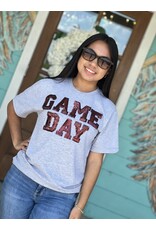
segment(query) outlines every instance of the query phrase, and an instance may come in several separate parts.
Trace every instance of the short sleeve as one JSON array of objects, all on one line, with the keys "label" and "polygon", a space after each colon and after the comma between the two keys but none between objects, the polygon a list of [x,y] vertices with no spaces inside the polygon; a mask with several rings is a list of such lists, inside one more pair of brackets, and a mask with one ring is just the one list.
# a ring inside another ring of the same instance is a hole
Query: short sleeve
[{"label": "short sleeve", "polygon": [[91,151],[99,153],[114,153],[118,152],[119,147],[118,146],[118,117],[116,109],[115,109],[110,117],[110,118],[107,123],[102,130],[98,134],[94,140],[93,143],[91,150]]},{"label": "short sleeve", "polygon": [[31,113],[39,111],[40,107],[39,104],[41,91],[42,89],[42,81],[44,80],[40,80],[15,97],[13,100],[14,109],[16,113],[19,117],[25,118],[26,117]]}]

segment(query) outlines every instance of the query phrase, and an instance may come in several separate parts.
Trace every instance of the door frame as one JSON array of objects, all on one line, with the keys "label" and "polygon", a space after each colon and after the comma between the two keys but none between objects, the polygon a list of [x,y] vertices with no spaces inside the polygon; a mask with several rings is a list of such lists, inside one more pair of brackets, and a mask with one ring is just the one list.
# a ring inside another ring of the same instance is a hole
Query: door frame
[{"label": "door frame", "polygon": [[118,112],[119,122],[121,119],[127,104],[132,91],[141,70],[145,61],[147,55],[156,35],[156,31],[154,30],[156,23],[156,12],[154,12],[152,17],[150,21],[150,22],[139,47],[136,55],[133,61],[133,63],[130,69],[121,91],[117,101],[116,105]]},{"label": "door frame", "polygon": [[153,14],[151,13],[153,12],[143,11],[121,11],[119,12],[134,19],[135,19],[136,23],[133,30],[129,40],[123,53],[121,62],[122,62],[118,67],[112,83],[111,86],[110,95],[110,99],[114,102],[116,103],[119,97],[121,91],[124,85],[126,79],[132,65],[133,65],[135,57],[141,44],[144,37],[144,35],[147,29]]}]

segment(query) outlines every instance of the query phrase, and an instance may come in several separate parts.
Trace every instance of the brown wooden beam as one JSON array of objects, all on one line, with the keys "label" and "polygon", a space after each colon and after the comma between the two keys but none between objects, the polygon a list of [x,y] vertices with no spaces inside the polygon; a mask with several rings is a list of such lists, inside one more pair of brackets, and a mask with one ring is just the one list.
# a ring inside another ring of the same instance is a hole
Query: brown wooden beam
[{"label": "brown wooden beam", "polygon": [[119,64],[114,78],[111,86],[110,97],[111,100],[115,103],[116,103],[122,88],[124,84],[129,71],[132,64],[135,56],[142,40],[145,32],[151,19],[152,13],[148,12],[144,12],[140,11],[142,12],[122,12],[134,18],[136,18],[136,25],[135,25],[132,33],[126,48],[122,57],[122,65]]}]

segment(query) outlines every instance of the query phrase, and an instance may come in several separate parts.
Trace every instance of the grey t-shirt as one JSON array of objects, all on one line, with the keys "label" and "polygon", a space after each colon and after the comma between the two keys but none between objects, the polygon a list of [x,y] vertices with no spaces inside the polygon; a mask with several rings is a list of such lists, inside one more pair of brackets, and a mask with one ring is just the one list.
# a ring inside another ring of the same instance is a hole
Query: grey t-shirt
[{"label": "grey t-shirt", "polygon": [[74,87],[71,79],[67,79],[61,82],[53,79],[45,79],[40,80],[13,99],[14,108],[16,113],[19,117],[25,118],[29,114],[35,111],[38,115],[36,124],[30,140],[29,145],[26,151],[20,150],[13,160],[13,163],[16,167],[33,180],[44,186],[57,191],[68,193],[74,193],[79,192],[84,176],[86,163],[89,152],[92,151],[96,153],[114,153],[118,151],[118,119],[115,105],[108,99],[104,97],[99,89],[88,93],[79,91]]}]

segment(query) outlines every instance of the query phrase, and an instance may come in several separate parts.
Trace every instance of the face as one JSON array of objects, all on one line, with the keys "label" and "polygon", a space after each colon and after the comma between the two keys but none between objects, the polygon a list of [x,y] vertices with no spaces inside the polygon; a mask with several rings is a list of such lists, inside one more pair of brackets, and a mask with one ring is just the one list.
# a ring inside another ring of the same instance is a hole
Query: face
[{"label": "face", "polygon": [[[99,66],[100,64],[100,60],[98,66],[98,58],[96,58],[93,60],[87,60],[81,55],[80,59],[79,59],[77,67],[78,69],[78,73],[77,77],[94,84],[98,84],[96,83],[105,76],[109,70],[109,68],[105,69],[104,69]],[[106,57],[106,61],[108,57],[109,61],[110,59],[110,54],[108,46],[104,41],[98,40],[89,45],[87,48],[91,48],[96,54],[97,56],[101,56]]]}]

